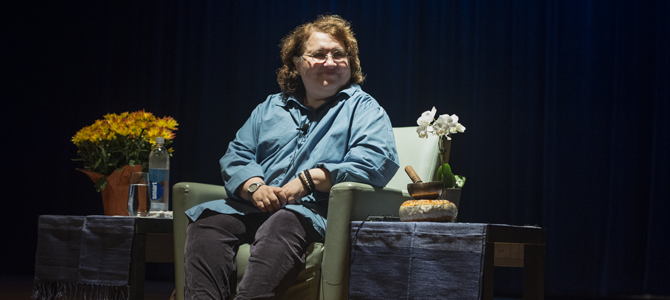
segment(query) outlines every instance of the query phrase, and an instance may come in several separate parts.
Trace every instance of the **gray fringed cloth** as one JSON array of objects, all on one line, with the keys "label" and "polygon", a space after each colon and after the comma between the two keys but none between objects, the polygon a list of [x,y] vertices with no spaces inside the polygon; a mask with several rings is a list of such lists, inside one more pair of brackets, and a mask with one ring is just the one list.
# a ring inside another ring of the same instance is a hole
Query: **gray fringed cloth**
[{"label": "gray fringed cloth", "polygon": [[35,266],[35,277],[33,293],[33,298],[38,300],[79,299],[101,299],[120,300],[129,298],[129,273],[135,217],[85,216],[62,216],[44,215],[39,217],[38,230],[38,239]]},{"label": "gray fringed cloth", "polygon": [[352,247],[349,286],[349,295],[351,299],[480,299],[481,295],[485,244],[487,224],[416,222],[351,222]]}]

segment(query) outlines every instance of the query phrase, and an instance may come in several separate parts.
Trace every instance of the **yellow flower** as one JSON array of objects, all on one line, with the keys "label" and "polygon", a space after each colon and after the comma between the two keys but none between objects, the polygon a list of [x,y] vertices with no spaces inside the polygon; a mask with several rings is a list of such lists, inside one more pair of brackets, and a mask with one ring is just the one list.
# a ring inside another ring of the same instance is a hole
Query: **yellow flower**
[{"label": "yellow flower", "polygon": [[160,136],[166,139],[167,140],[172,140],[174,138],[175,134],[170,130],[168,130],[164,128],[162,128],[161,131]]},{"label": "yellow flower", "polygon": [[131,128],[130,127],[122,126],[124,127],[119,127],[117,131],[116,129],[116,133],[117,133],[123,136],[133,135],[133,132]]},{"label": "yellow flower", "polygon": [[166,119],[168,125],[166,127],[169,129],[173,130],[177,130],[177,126],[179,125],[176,120],[170,117],[166,117],[163,119]]},{"label": "yellow flower", "polygon": [[143,109],[142,111],[138,111],[133,113],[134,116],[139,119],[147,120],[152,121],[156,119],[156,118],[153,114],[149,112],[145,112]]},{"label": "yellow flower", "polygon": [[156,119],[156,124],[157,126],[169,129],[176,129],[176,126],[179,124],[173,118],[169,117],[165,117],[161,119]]},{"label": "yellow flower", "polygon": [[154,142],[156,137],[160,136],[160,128],[155,126],[154,127],[150,127],[147,133],[147,137],[151,140],[150,141]]},{"label": "yellow flower", "polygon": [[[152,113],[142,110],[134,112],[125,112],[118,114],[105,114],[102,119],[96,121],[92,124],[81,129],[70,139],[78,148],[77,154],[84,163],[84,169],[105,175],[109,175],[115,170],[132,162],[139,163],[144,165],[148,164],[148,154],[155,143],[156,137],[165,137],[167,147],[175,136],[172,130],[177,130],[178,123],[173,118],[168,116],[160,118],[155,117]],[[170,147],[168,152],[174,151]]]}]

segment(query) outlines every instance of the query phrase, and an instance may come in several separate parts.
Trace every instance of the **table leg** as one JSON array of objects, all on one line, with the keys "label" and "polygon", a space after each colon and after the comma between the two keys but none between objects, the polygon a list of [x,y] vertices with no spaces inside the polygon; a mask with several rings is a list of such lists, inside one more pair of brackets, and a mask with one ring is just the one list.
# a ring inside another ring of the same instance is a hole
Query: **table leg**
[{"label": "table leg", "polygon": [[545,252],[545,245],[529,244],[525,244],[524,249],[523,285],[523,300],[544,300],[544,278],[545,272],[544,268]]},{"label": "table leg", "polygon": [[487,242],[485,245],[484,262],[482,280],[482,300],[493,300],[494,280],[494,261],[495,247],[495,243],[491,242]]},{"label": "table leg", "polygon": [[130,276],[129,280],[130,290],[130,300],[143,300],[144,298],[145,265],[146,253],[146,234],[140,233],[135,233],[133,240],[131,257]]}]

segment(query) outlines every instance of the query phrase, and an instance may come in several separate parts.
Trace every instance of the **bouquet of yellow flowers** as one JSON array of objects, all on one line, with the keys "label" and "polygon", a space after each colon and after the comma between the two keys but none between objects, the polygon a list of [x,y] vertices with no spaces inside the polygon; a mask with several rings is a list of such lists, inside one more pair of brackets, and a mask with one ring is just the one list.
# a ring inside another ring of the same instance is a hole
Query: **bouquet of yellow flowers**
[{"label": "bouquet of yellow flowers", "polygon": [[148,170],[148,157],[155,143],[156,136],[165,138],[165,145],[171,155],[173,149],[169,147],[175,135],[173,131],[177,130],[178,123],[171,117],[156,118],[152,113],[143,110],[138,112],[105,115],[104,119],[96,120],[94,124],[83,128],[72,137],[72,141],[78,148],[77,154],[80,157],[72,161],[84,161],[83,171],[96,173],[103,175],[96,181],[95,186],[97,191],[103,190],[107,183],[105,176],[111,175],[115,170],[119,170],[127,165],[133,166],[138,163],[144,171]]}]

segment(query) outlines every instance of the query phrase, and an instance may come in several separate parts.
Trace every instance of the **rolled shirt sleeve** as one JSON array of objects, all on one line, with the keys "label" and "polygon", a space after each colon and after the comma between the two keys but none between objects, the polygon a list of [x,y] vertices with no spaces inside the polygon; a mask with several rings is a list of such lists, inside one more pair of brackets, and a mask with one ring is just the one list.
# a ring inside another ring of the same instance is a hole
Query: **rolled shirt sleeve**
[{"label": "rolled shirt sleeve", "polygon": [[259,177],[264,178],[263,168],[256,160],[256,152],[258,137],[257,131],[255,127],[261,108],[259,104],[252,113],[250,117],[238,131],[235,139],[229,145],[227,152],[219,161],[221,169],[221,173],[228,195],[233,195],[236,190],[250,178],[255,177]]}]

